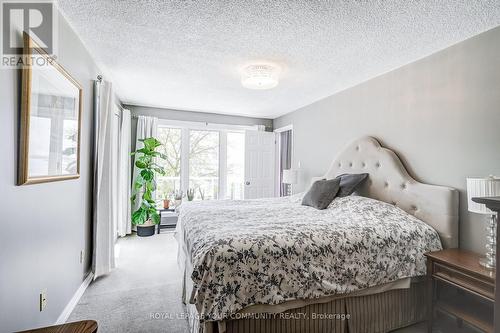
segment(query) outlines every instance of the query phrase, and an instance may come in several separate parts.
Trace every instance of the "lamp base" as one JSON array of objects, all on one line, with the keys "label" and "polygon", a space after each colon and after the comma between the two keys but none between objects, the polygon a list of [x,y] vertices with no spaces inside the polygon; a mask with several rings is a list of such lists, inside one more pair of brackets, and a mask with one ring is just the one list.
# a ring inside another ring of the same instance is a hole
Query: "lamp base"
[{"label": "lamp base", "polygon": [[486,257],[479,259],[479,264],[485,268],[489,270],[495,270],[496,266],[496,265],[495,261],[490,260]]},{"label": "lamp base", "polygon": [[485,256],[479,260],[480,265],[486,268],[491,270],[495,269],[496,265],[496,232],[497,234],[496,214],[492,214],[490,217],[489,222],[487,226],[486,247],[486,252]]}]

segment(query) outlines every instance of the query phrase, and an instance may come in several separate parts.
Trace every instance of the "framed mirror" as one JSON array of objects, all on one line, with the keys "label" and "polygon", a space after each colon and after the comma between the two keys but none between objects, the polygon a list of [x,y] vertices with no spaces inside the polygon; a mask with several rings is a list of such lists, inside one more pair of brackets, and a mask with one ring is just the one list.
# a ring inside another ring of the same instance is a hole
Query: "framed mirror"
[{"label": "framed mirror", "polygon": [[18,184],[21,185],[64,180],[78,178],[80,171],[80,142],[82,99],[82,89],[79,83],[60,65],[40,48],[34,40],[24,33],[24,48],[22,74],[20,137]]}]

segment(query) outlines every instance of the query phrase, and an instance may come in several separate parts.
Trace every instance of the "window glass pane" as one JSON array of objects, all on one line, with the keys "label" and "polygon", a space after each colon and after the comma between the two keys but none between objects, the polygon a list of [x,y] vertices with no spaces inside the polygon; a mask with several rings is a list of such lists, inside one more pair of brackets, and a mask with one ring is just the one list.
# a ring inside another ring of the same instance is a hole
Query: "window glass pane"
[{"label": "window glass pane", "polygon": [[174,192],[181,189],[180,183],[181,179],[181,129],[177,128],[159,127],[158,130],[158,139],[164,144],[158,148],[160,152],[166,155],[166,160],[158,159],[158,164],[165,168],[165,176],[158,176],[157,183],[157,194],[156,196],[159,201],[166,197],[171,197]]},{"label": "window glass pane", "polygon": [[226,195],[228,199],[238,200],[243,199],[244,188],[244,170],[245,148],[245,137],[244,133],[238,132],[227,132],[227,188]]},{"label": "window glass pane", "polygon": [[215,131],[197,130],[189,130],[190,135],[189,140],[190,144],[189,161],[189,188],[194,189],[195,195],[195,200],[209,200],[218,198],[219,184],[219,133]]}]

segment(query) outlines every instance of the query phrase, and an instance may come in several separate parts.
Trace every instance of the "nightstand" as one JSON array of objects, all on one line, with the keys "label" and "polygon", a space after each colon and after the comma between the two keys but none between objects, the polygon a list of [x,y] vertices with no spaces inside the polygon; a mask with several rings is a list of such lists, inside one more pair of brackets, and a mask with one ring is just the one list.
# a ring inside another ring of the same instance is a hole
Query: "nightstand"
[{"label": "nightstand", "polygon": [[429,286],[429,312],[428,333],[432,332],[432,327],[435,315],[439,312],[455,319],[459,328],[464,322],[484,332],[493,332],[493,307],[495,300],[494,294],[495,280],[495,271],[487,270],[479,264],[480,255],[468,251],[459,249],[448,249],[424,254],[427,258],[427,274]]},{"label": "nightstand", "polygon": [[[157,227],[157,233],[160,234],[160,230],[164,228],[176,229],[175,228],[177,223],[178,217],[178,215],[175,209],[171,208],[167,209],[158,209],[158,212],[160,216],[160,222]],[[162,223],[162,220],[165,220],[165,223]]]}]

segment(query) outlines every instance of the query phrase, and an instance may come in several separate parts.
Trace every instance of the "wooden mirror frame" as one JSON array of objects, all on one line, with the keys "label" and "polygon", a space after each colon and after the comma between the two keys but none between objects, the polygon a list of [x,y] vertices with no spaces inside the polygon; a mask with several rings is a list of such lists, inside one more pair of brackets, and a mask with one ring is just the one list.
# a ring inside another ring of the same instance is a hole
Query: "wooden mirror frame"
[{"label": "wooden mirror frame", "polygon": [[[23,34],[23,56],[21,98],[21,115],[20,124],[19,157],[18,180],[18,185],[33,184],[48,182],[59,181],[79,178],[80,174],[81,134],[83,90],[80,84],[59,64],[51,57],[25,32]],[[76,173],[67,175],[44,176],[30,177],[28,173],[29,165],[29,145],[31,106],[32,63],[34,51],[42,56],[49,65],[52,66],[68,79],[78,90],[78,125]]]}]

